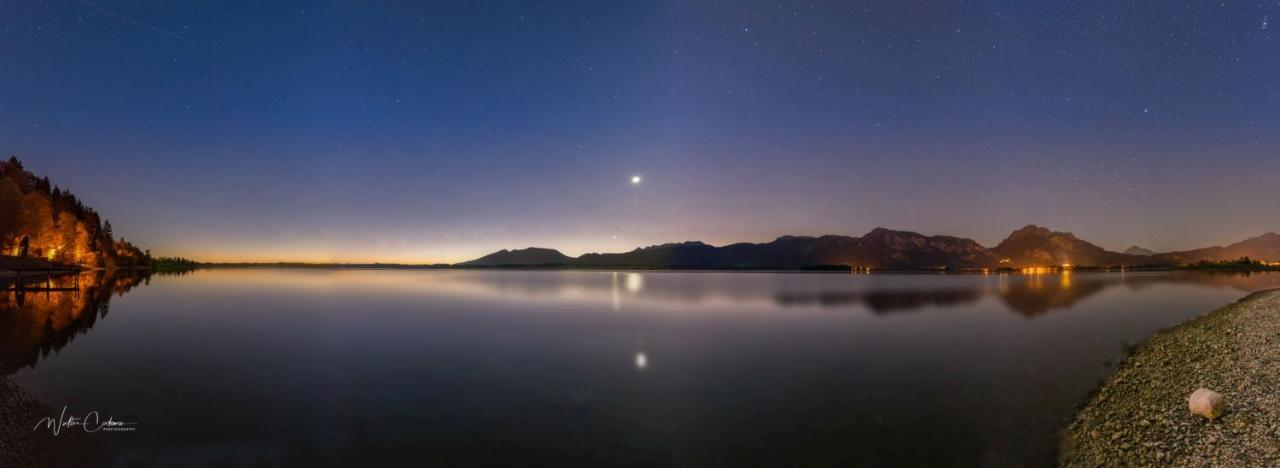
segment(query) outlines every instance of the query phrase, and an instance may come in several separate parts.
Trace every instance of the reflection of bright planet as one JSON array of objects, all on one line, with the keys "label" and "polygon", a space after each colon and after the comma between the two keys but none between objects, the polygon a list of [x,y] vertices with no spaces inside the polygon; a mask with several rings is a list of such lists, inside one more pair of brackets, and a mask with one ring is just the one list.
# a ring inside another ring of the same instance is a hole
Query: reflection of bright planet
[{"label": "reflection of bright planet", "polygon": [[637,352],[635,358],[635,365],[637,369],[643,369],[647,368],[647,355],[643,352]]},{"label": "reflection of bright planet", "polygon": [[611,299],[612,307],[615,312],[621,310],[621,298],[619,290],[619,280],[617,272],[613,272],[612,277]]},{"label": "reflection of bright planet", "polygon": [[642,275],[637,273],[627,273],[625,282],[625,286],[628,292],[635,293],[641,291],[644,287],[644,279]]}]

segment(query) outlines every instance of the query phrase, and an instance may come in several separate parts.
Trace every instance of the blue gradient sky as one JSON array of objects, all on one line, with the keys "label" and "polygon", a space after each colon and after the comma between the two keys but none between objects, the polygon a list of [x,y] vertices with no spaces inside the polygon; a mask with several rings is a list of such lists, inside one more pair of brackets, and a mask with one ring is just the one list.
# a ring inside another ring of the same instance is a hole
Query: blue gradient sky
[{"label": "blue gradient sky", "polygon": [[1280,2],[1055,2],[468,2],[102,2],[0,2],[0,151],[21,157],[29,169],[71,189],[114,223],[117,232],[156,253],[219,260],[458,261],[503,248],[543,245],[576,254],[673,241],[763,241],[782,234],[861,234],[876,226],[967,236],[989,246],[1028,222],[1070,231],[1114,250],[1137,244],[1160,251],[1226,243],[1280,228],[1280,42],[1275,38]]}]

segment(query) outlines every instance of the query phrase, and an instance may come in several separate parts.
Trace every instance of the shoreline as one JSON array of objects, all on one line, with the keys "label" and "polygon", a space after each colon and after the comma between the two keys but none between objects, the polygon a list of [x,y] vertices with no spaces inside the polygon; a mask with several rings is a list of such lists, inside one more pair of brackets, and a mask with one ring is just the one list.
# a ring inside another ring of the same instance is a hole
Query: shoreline
[{"label": "shoreline", "polygon": [[[1233,303],[1152,335],[1129,355],[1100,387],[1092,393],[1061,434],[1060,466],[1173,465],[1274,465],[1280,461],[1280,395],[1274,391],[1280,379],[1280,288],[1253,293]],[[1189,413],[1187,396],[1201,386],[1224,394],[1226,413],[1212,422]]]},{"label": "shoreline", "polygon": [[465,266],[441,265],[387,264],[260,263],[244,264],[236,263],[218,264],[211,263],[192,266],[176,267],[156,267],[152,271],[192,271],[206,269],[306,269],[329,270],[434,270],[457,271],[559,271],[628,272],[736,272],[870,274],[880,273],[907,274],[1012,274],[1037,275],[1066,273],[1147,272],[1200,272],[1211,274],[1265,273],[1280,271],[1280,268],[1233,269],[1223,268],[1192,268],[1176,266],[1108,267],[1043,268],[1038,271],[1026,271],[1014,268],[977,269],[971,268],[930,269],[856,268],[760,268],[687,267],[599,266]]}]

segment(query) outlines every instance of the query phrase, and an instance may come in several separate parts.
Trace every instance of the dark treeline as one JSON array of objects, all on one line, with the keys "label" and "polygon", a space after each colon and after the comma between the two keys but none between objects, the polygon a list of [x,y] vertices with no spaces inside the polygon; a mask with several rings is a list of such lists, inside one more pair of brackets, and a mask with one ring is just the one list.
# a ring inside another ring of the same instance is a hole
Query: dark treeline
[{"label": "dark treeline", "polygon": [[1229,260],[1215,261],[1203,260],[1185,265],[1185,268],[1191,269],[1208,270],[1231,270],[1254,271],[1264,271],[1273,270],[1280,271],[1280,264],[1274,263],[1270,263],[1259,260],[1255,260],[1247,256],[1234,260]]}]

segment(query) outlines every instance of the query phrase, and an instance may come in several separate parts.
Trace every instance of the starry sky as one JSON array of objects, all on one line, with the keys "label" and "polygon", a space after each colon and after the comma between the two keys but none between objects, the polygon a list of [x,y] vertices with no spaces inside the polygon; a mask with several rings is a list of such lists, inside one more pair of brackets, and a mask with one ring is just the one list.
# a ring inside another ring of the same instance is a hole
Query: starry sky
[{"label": "starry sky", "polygon": [[1280,2],[1058,1],[853,1],[843,2],[675,1],[203,2],[86,0],[58,2],[0,1],[0,151],[20,157],[28,168],[71,190],[111,220],[117,233],[159,254],[218,260],[454,262],[502,248],[545,246],[573,255],[675,241],[765,241],[780,235],[862,234],[877,226],[969,237],[989,246],[1029,222],[1069,231],[1113,250],[1136,244],[1161,251],[1224,244],[1280,228],[1280,23]]}]

